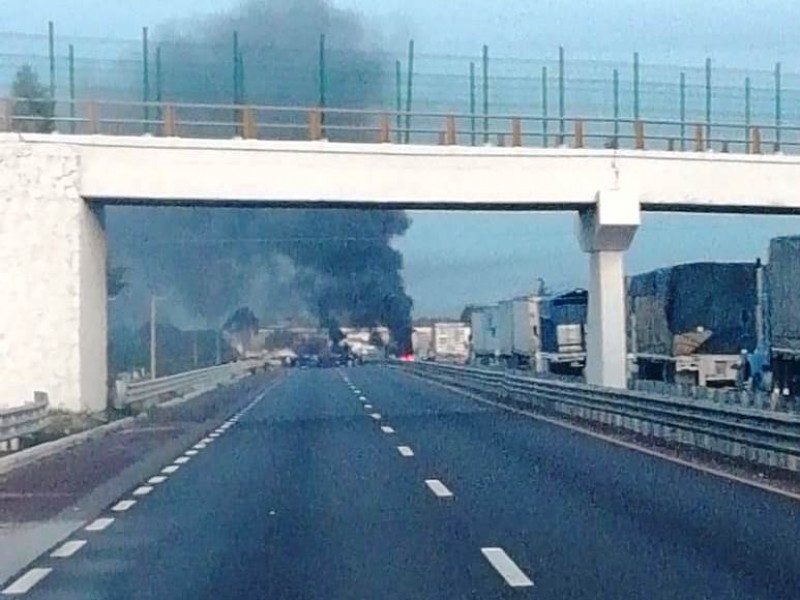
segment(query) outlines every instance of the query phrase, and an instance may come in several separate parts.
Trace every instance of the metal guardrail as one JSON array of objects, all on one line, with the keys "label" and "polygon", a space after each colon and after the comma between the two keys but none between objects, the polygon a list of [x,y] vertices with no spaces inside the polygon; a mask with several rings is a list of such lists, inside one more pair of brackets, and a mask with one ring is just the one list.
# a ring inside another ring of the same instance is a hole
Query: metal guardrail
[{"label": "metal guardrail", "polygon": [[[748,121],[692,121],[684,119],[564,116],[555,117],[530,114],[481,114],[465,112],[411,111],[304,106],[123,101],[118,100],[24,99],[0,98],[0,131],[55,132],[62,134],[153,135],[168,137],[281,140],[328,140],[345,142],[517,147],[556,147],[683,151],[713,151],[753,154],[775,152],[800,153],[800,126]],[[67,114],[53,114],[53,106],[68,107]],[[476,129],[478,119],[483,126]]]},{"label": "metal guardrail", "polygon": [[34,401],[24,405],[12,408],[0,410],[0,452],[15,451],[19,449],[19,438],[37,432],[45,425],[49,406],[49,398],[45,392],[34,392]]},{"label": "metal guardrail", "polygon": [[204,388],[232,381],[248,372],[255,372],[258,368],[266,368],[266,362],[262,360],[244,360],[159,378],[129,382],[117,381],[113,404],[114,408],[121,409],[128,407],[164,401],[174,397]]},{"label": "metal guardrail", "polygon": [[425,377],[485,395],[496,401],[530,408],[547,413],[585,420],[624,429],[642,436],[699,448],[720,454],[791,471],[800,471],[800,416],[793,414],[641,392],[515,376],[506,373],[448,365],[424,363],[405,363],[402,367]]}]

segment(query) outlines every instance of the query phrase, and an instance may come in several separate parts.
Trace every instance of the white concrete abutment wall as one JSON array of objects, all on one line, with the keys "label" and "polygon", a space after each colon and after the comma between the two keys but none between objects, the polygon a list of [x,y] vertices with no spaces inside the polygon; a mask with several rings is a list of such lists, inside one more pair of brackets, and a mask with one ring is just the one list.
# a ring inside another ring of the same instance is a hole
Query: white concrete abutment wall
[{"label": "white concrete abutment wall", "polygon": [[622,259],[639,221],[639,210],[730,211],[800,213],[800,156],[769,156],[679,152],[419,146],[240,140],[198,140],[173,138],[15,134],[0,134],[0,309],[0,407],[23,404],[35,390],[47,391],[53,404],[72,410],[100,410],[106,403],[106,255],[101,213],[91,207],[110,203],[182,203],[196,206],[225,204],[463,209],[578,210],[580,240],[590,257],[591,287],[588,375],[591,382],[624,386],[625,321]]},{"label": "white concrete abutment wall", "polygon": [[102,221],[102,208],[95,209],[85,202],[80,193],[80,154],[77,148],[58,144],[28,144],[20,141],[0,144],[0,326],[0,407],[16,406],[33,400],[33,390],[47,391],[53,406],[73,410],[102,410],[106,404],[106,249]]}]

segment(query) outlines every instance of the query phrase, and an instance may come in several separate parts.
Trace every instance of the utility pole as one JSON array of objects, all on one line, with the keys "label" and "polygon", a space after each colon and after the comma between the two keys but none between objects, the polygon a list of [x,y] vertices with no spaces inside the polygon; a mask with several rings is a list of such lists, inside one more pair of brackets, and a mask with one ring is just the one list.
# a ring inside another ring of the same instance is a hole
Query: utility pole
[{"label": "utility pole", "polygon": [[151,294],[150,307],[150,379],[152,380],[156,379],[156,296]]},{"label": "utility pole", "polygon": [[157,310],[156,302],[165,298],[159,297],[154,294],[151,294],[150,305],[150,379],[156,379],[157,375],[156,358],[157,360],[157,332],[156,328]]}]

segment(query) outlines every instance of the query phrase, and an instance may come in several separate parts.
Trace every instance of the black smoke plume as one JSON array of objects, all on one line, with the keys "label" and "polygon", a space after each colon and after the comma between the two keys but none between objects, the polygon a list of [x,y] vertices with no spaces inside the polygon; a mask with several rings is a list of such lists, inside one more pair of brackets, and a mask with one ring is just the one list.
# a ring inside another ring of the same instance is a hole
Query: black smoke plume
[{"label": "black smoke plume", "polygon": [[[405,292],[401,274],[402,257],[389,243],[405,232],[410,222],[402,211],[369,210],[211,209],[168,207],[155,209],[118,207],[107,210],[112,254],[116,262],[130,268],[130,280],[167,296],[174,313],[216,329],[236,308],[248,304],[261,318],[282,315],[310,314],[335,337],[340,325],[369,326],[388,325],[401,350],[409,348],[411,300]],[[240,101],[260,105],[317,106],[319,99],[319,35],[325,34],[326,104],[331,107],[373,108],[381,105],[387,83],[380,57],[356,14],[331,7],[325,0],[251,0],[232,11],[189,22],[174,22],[157,33],[162,63],[162,96],[165,102],[231,103],[234,97],[233,58],[233,32],[237,31],[244,76]],[[115,312],[125,311],[124,297],[111,309]],[[140,304],[142,298],[128,293],[128,301]],[[279,132],[262,131],[264,138]]]}]

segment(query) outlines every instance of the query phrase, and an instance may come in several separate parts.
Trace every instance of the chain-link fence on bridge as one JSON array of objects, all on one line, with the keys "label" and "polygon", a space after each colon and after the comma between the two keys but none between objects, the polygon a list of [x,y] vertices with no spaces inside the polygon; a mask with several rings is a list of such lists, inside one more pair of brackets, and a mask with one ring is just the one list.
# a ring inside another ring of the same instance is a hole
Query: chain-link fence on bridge
[{"label": "chain-link fence on bridge", "polygon": [[[199,45],[186,38],[163,40],[144,31],[141,39],[61,36],[44,28],[43,34],[0,33],[0,82],[9,97],[14,76],[22,65],[31,65],[56,103],[57,129],[75,130],[75,124],[89,120],[78,107],[89,100],[140,103],[138,107],[115,108],[116,133],[151,131],[166,119],[161,104],[194,103],[195,118],[179,114],[179,120],[205,123],[193,128],[190,135],[235,135],[242,116],[235,110],[238,105],[368,110],[367,116],[324,111],[327,138],[336,138],[336,127],[369,141],[381,134],[380,115],[388,115],[391,142],[449,141],[461,144],[510,144],[514,137],[523,145],[583,145],[595,147],[636,147],[636,121],[645,122],[648,147],[668,149],[703,149],[751,151],[753,142],[763,151],[800,149],[800,74],[783,73],[779,63],[759,72],[717,67],[710,58],[688,67],[656,64],[633,52],[628,62],[571,60],[568,48],[555,48],[552,57],[515,58],[494,56],[490,48],[478,47],[474,56],[430,54],[412,42],[396,54],[365,48],[340,48],[320,35],[319,43],[290,49],[272,47],[268,40],[240,39],[232,30],[229,44]],[[305,137],[305,117],[274,109],[266,137]]]}]

